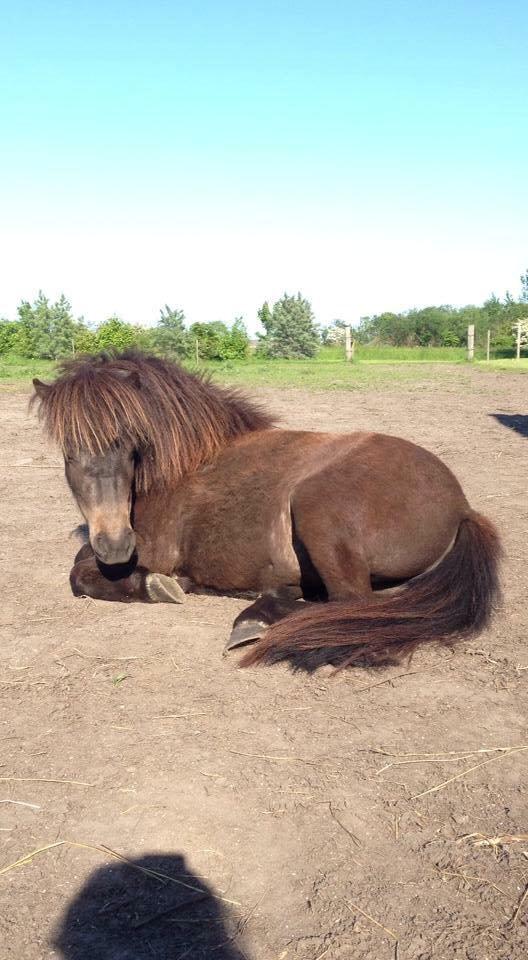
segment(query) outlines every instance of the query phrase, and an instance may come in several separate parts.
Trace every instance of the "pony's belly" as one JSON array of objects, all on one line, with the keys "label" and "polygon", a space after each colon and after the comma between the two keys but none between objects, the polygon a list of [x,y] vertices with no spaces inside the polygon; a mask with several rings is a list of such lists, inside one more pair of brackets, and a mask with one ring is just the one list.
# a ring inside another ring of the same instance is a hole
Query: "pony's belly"
[{"label": "pony's belly", "polygon": [[213,516],[203,513],[199,520],[195,518],[190,532],[185,538],[185,546],[182,552],[182,571],[198,585],[219,590],[266,591],[275,589],[284,585],[300,585],[300,567],[293,547],[289,506],[268,516],[266,511],[250,516],[234,517],[222,512]]}]

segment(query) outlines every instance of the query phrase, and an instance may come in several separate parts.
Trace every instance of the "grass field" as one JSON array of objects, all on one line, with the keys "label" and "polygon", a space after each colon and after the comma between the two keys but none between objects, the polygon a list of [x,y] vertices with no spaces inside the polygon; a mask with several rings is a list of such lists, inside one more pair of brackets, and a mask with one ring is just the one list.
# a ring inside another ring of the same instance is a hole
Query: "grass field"
[{"label": "grass field", "polygon": [[486,369],[501,370],[509,372],[528,372],[528,357],[523,357],[519,360],[513,359],[495,359],[490,361],[489,363],[485,361],[477,361],[478,365],[481,369]]},{"label": "grass field", "polygon": [[[358,343],[355,348],[355,360],[359,362],[374,363],[399,362],[435,362],[448,362],[453,363],[466,361],[466,351],[464,347],[396,347],[388,345],[366,345]],[[318,356],[318,360],[343,362],[343,355],[344,351],[342,346],[327,346],[322,348]]]},{"label": "grass field", "polygon": [[29,380],[35,377],[44,377],[52,375],[55,365],[53,361],[47,360],[27,359],[3,354],[0,358],[0,381],[16,381],[21,382]]},{"label": "grass field", "polygon": [[[463,380],[469,366],[465,361],[464,348],[421,348],[367,347],[358,345],[354,362],[346,363],[341,347],[324,347],[314,360],[263,360],[253,355],[245,361],[204,362],[197,367],[193,362],[188,364],[190,369],[206,369],[220,382],[262,386],[293,387],[313,389],[359,390],[364,388],[432,380]],[[48,360],[30,360],[4,355],[0,360],[0,383],[9,384],[29,383],[33,377],[51,378],[54,374],[55,362]],[[478,360],[474,364],[480,371],[493,370],[528,373],[528,357],[520,360],[498,359],[489,362]]]},{"label": "grass field", "polygon": [[402,383],[408,384],[426,379],[459,379],[464,377],[465,369],[464,365],[435,364],[380,361],[374,363],[319,360],[298,361],[260,361],[212,363],[206,365],[206,369],[220,382],[252,386],[267,386],[333,390],[360,390],[365,388]]}]

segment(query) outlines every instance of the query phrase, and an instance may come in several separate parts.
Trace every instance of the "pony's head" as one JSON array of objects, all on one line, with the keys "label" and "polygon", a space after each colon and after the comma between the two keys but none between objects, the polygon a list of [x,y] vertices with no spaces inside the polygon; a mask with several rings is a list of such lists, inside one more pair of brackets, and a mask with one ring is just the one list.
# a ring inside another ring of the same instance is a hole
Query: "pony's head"
[{"label": "pony's head", "polygon": [[104,354],[63,362],[55,381],[49,385],[34,379],[35,393],[32,402],[39,403],[39,414],[52,438],[60,447],[64,455],[66,478],[89,527],[90,542],[97,557],[105,564],[127,563],[134,551],[135,539],[131,518],[134,495],[144,495],[154,488],[172,488],[182,477],[213,457],[226,443],[245,432],[270,428],[272,419],[241,395],[223,389],[169,361],[134,351],[118,354]]},{"label": "pony's head", "polygon": [[[105,564],[123,564],[130,560],[135,548],[136,540],[131,521],[132,502],[140,432],[133,429],[131,422],[123,421],[125,406],[129,413],[135,409],[134,397],[140,385],[132,372],[122,371],[116,374],[116,383],[108,378],[97,378],[89,385],[81,379],[60,379],[53,384],[46,384],[37,379],[33,381],[35,397],[40,403],[40,410],[51,433],[61,445],[64,458],[66,479],[88,526],[90,543],[98,559]],[[66,403],[70,412],[66,416]]]},{"label": "pony's head", "polygon": [[135,453],[133,446],[127,443],[111,445],[104,453],[97,455],[81,451],[65,456],[66,478],[89,528],[89,539],[95,554],[104,564],[123,564],[129,561],[135,549],[136,539],[131,520],[132,498],[134,481]]}]

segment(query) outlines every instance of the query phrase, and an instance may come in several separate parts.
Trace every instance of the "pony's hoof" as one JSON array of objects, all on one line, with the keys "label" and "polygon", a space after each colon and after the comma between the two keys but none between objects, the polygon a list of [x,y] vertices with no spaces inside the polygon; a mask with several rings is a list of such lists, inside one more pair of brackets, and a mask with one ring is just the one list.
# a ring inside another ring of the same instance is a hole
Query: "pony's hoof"
[{"label": "pony's hoof", "polygon": [[262,637],[267,629],[268,625],[260,621],[251,620],[241,622],[234,627],[228,640],[224,648],[224,655],[236,648],[256,641]]},{"label": "pony's hoof", "polygon": [[165,575],[153,573],[148,573],[145,579],[146,589],[150,602],[183,603],[185,599],[185,594],[177,580],[171,577]]}]

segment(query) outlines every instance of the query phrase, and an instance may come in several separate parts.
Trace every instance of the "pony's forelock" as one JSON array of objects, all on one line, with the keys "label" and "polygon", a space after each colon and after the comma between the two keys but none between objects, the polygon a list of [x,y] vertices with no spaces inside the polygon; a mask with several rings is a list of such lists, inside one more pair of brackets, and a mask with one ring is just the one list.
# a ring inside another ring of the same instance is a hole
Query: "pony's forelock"
[{"label": "pony's forelock", "polygon": [[139,454],[135,485],[140,490],[170,485],[214,456],[225,443],[246,432],[269,428],[274,424],[271,418],[241,393],[220,388],[201,375],[191,374],[176,363],[137,351],[127,351],[119,354],[103,354],[62,362],[57,380],[33,396],[31,403],[39,405],[39,415],[48,433],[65,454],[83,450],[93,455],[102,453],[117,441],[133,443]]}]

